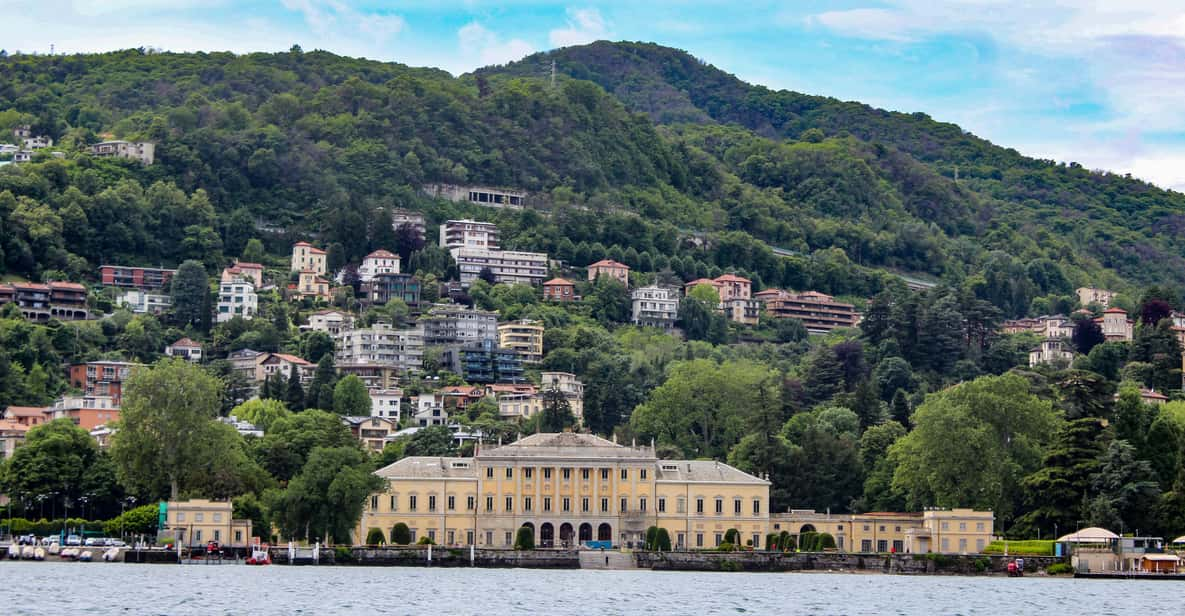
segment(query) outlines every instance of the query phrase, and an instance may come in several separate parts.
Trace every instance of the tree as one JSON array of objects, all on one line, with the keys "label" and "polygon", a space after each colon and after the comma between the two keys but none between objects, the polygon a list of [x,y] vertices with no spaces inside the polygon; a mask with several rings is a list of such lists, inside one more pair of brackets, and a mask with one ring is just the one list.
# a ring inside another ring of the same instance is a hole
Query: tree
[{"label": "tree", "polygon": [[539,432],[561,432],[575,423],[575,418],[572,413],[570,404],[563,392],[553,387],[544,391],[543,396],[543,407],[539,420]]},{"label": "tree", "polygon": [[617,356],[597,354],[589,363],[582,375],[585,385],[583,423],[588,430],[598,434],[609,434],[616,426],[629,417],[630,413],[642,400],[637,387],[626,368],[628,361]]},{"label": "tree", "polygon": [[906,394],[904,390],[898,389],[894,394],[890,406],[890,417],[904,426],[912,426],[910,416],[913,412]]},{"label": "tree", "polygon": [[1058,382],[1057,390],[1067,419],[1076,419],[1086,417],[1110,418],[1115,391],[1113,384],[1098,374],[1081,370],[1068,370]]},{"label": "tree", "polygon": [[1052,533],[1055,525],[1067,529],[1085,516],[1084,507],[1089,497],[1091,482],[1100,464],[1099,459],[1105,447],[1101,441],[1105,423],[1097,417],[1087,417],[1067,422],[1044,455],[1041,468],[1024,479],[1021,485],[1025,492],[1028,512],[1017,520],[1018,527],[1028,530],[1028,535],[1035,535],[1039,528]]},{"label": "tree", "polygon": [[721,326],[726,327],[724,316],[715,310],[719,299],[707,300],[698,296],[704,294],[697,289],[706,288],[716,292],[706,285],[696,285],[689,294],[680,301],[678,313],[678,319],[680,326],[689,340],[702,340],[717,344],[725,341],[721,333]]},{"label": "tree", "polygon": [[197,325],[201,323],[203,317],[202,313],[203,307],[208,305],[209,285],[205,268],[201,262],[193,260],[187,260],[180,265],[171,282],[171,303],[174,317],[179,324],[186,325]]},{"label": "tree", "polygon": [[262,263],[265,257],[265,250],[262,242],[256,238],[250,238],[246,243],[240,257],[241,261],[249,263]]},{"label": "tree", "polygon": [[1004,523],[1010,520],[1020,500],[1020,480],[1039,468],[1042,452],[1060,428],[1063,420],[1051,404],[1032,395],[1024,378],[1015,375],[981,377],[930,395],[913,413],[914,430],[890,447],[890,457],[896,466],[892,486],[902,491],[909,507],[933,506],[991,508]]},{"label": "tree", "polygon": [[304,466],[312,449],[319,447],[331,448],[357,446],[357,442],[337,414],[311,409],[280,418],[273,422],[269,431],[253,445],[253,456],[276,480],[287,481],[296,475]]},{"label": "tree", "polygon": [[14,450],[10,459],[0,467],[0,490],[16,501],[48,495],[63,502],[76,502],[85,494],[96,501],[91,506],[101,505],[95,495],[111,502],[119,496],[119,489],[109,471],[109,463],[87,431],[74,425],[70,419],[63,418],[30,428],[23,444]]},{"label": "tree", "polygon": [[456,450],[453,440],[452,434],[446,426],[431,426],[420,429],[408,438],[404,450],[404,456],[427,456],[431,457],[455,455]]},{"label": "tree", "polygon": [[860,494],[862,478],[858,444],[859,418],[847,408],[830,407],[796,415],[787,422],[782,435],[794,446],[787,466],[795,470],[793,483],[787,487],[788,499],[793,505],[840,511],[847,510],[851,501]]},{"label": "tree", "polygon": [[1130,347],[1129,363],[1145,362],[1151,365],[1145,384],[1150,387],[1163,391],[1181,388],[1181,364],[1182,350],[1175,333],[1172,329],[1172,320],[1164,319],[1157,325],[1144,324],[1138,327]]},{"label": "tree", "polygon": [[381,529],[372,527],[368,530],[365,543],[369,546],[378,546],[386,543],[385,537],[383,532]]},{"label": "tree", "polygon": [[275,421],[290,416],[290,412],[284,404],[278,400],[254,398],[237,406],[231,411],[231,415],[254,425],[266,433]]},{"label": "tree", "polygon": [[318,331],[312,331],[303,339],[301,352],[303,357],[309,361],[314,363],[318,363],[327,355],[332,355],[335,348],[334,341],[327,333]]},{"label": "tree", "polygon": [[411,542],[411,537],[410,528],[404,522],[398,522],[393,527],[391,531],[391,543],[397,545],[409,545]]},{"label": "tree", "polygon": [[1173,311],[1172,305],[1163,299],[1151,298],[1143,302],[1139,308],[1140,322],[1146,326],[1155,327],[1163,320],[1170,317]]},{"label": "tree", "polygon": [[282,493],[272,510],[273,516],[285,535],[308,540],[323,538],[325,542],[349,542],[352,530],[360,518],[366,498],[383,487],[383,480],[372,473],[365,454],[356,447],[319,447],[312,450],[307,463]]},{"label": "tree", "polygon": [[804,381],[804,393],[808,404],[816,404],[827,401],[843,390],[844,378],[843,367],[832,351],[826,347],[820,347],[810,356],[803,375]]},{"label": "tree", "polygon": [[586,301],[591,308],[593,316],[603,324],[622,323],[629,321],[632,306],[630,294],[626,286],[616,279],[606,276],[600,276],[594,281],[592,292]]},{"label": "tree", "polygon": [[339,380],[333,390],[333,409],[337,414],[348,417],[356,417],[369,416],[371,412],[371,401],[365,385],[358,376],[350,374]]},{"label": "tree", "polygon": [[193,474],[221,452],[206,449],[208,443],[204,437],[209,433],[219,412],[222,386],[219,380],[200,368],[182,359],[160,360],[151,367],[133,370],[124,384],[119,429],[112,438],[111,450],[120,482],[134,493],[153,498],[166,494],[172,500],[197,479]]},{"label": "tree", "polygon": [[899,389],[907,391],[913,388],[913,376],[911,367],[907,361],[899,357],[888,357],[879,362],[873,372],[872,379],[882,400],[890,401]]},{"label": "tree", "polygon": [[304,410],[305,398],[300,376],[300,371],[298,367],[293,365],[290,372],[286,387],[284,398],[285,403],[292,411],[297,412]]},{"label": "tree", "polygon": [[320,358],[306,394],[305,408],[334,409],[334,389],[337,383],[337,375],[333,354],[324,354]]},{"label": "tree", "polygon": [[516,533],[514,547],[515,550],[535,550],[534,534],[533,530],[525,526],[519,528]]},{"label": "tree", "polygon": [[1137,458],[1135,448],[1121,438],[1110,442],[1100,461],[1097,472],[1090,478],[1090,487],[1094,496],[1087,505],[1087,516],[1091,525],[1107,528],[1149,528],[1161,491],[1151,466],[1148,462]]},{"label": "tree", "polygon": [[488,267],[484,267],[479,271],[478,278],[492,286],[497,284],[497,279],[495,275],[492,270]]},{"label": "tree", "polygon": [[671,551],[672,547],[671,537],[667,529],[659,527],[656,533],[654,544],[652,548],[658,551]]},{"label": "tree", "polygon": [[1082,319],[1077,321],[1074,327],[1071,338],[1076,350],[1083,355],[1088,354],[1097,346],[1107,341],[1100,325],[1092,319]]}]

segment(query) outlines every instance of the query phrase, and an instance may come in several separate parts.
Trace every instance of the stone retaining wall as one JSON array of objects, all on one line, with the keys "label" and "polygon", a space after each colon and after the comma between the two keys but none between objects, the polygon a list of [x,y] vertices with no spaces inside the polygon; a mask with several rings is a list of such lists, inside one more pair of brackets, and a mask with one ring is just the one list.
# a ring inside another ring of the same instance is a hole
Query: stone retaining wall
[{"label": "stone retaining wall", "polygon": [[[756,571],[773,572],[796,571],[858,571],[900,574],[983,574],[1006,573],[1007,563],[1015,558],[995,555],[887,554],[824,553],[785,553],[755,551],[745,552],[636,552],[638,567],[660,570],[713,571]],[[1066,562],[1066,558],[1044,557],[1025,557],[1025,572],[1034,573],[1058,562]]]},{"label": "stone retaining wall", "polygon": [[[468,548],[443,548],[435,545],[432,550],[432,561],[428,562],[428,548],[423,546],[393,547],[348,547],[349,558],[341,558],[334,548],[322,548],[319,557],[320,565],[401,566],[467,567],[574,569],[580,567],[577,550],[544,550],[522,551],[499,549],[475,549],[472,565]],[[286,548],[273,548],[270,553],[274,564],[288,564],[288,553]]]}]

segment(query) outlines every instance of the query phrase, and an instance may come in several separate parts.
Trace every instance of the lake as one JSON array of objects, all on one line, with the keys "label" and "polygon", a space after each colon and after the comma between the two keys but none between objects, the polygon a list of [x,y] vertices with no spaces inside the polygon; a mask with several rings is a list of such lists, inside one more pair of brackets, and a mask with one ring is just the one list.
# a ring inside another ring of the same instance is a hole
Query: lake
[{"label": "lake", "polygon": [[407,614],[500,616],[506,614],[584,615],[643,614],[764,614],[797,615],[929,614],[988,615],[1147,614],[1176,612],[1181,588],[1176,582],[985,577],[904,576],[833,573],[712,573],[633,571],[450,569],[386,567],[309,567],[218,565],[148,565],[5,561],[0,564],[0,614],[168,614]]}]

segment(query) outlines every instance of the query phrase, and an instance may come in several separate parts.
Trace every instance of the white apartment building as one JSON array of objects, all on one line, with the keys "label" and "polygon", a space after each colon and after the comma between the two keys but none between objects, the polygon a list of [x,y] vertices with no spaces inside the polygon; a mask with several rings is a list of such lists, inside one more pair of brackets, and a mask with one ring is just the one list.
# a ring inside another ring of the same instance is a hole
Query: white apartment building
[{"label": "white apartment building", "polygon": [[447,414],[443,406],[441,399],[434,393],[420,393],[416,399],[416,403],[413,417],[417,425],[422,427],[427,426],[446,425],[447,419]]},{"label": "white apartment building", "polygon": [[462,305],[439,304],[433,306],[427,313],[419,319],[418,324],[423,327],[424,345],[432,346],[463,345],[488,340],[495,340],[498,336],[497,313],[475,309],[470,309]]},{"label": "white apartment building", "polygon": [[159,314],[169,309],[171,305],[171,296],[163,293],[154,293],[134,289],[126,291],[117,301],[118,304],[137,314]]},{"label": "white apartment building", "polygon": [[496,225],[492,223],[465,219],[461,220],[448,220],[439,227],[439,246],[450,250],[459,247],[482,248],[492,250],[499,250],[499,233]]},{"label": "white apartment building", "polygon": [[216,317],[216,322],[221,323],[228,321],[237,316],[250,321],[258,311],[258,297],[255,291],[255,285],[249,280],[240,278],[233,281],[220,283]]},{"label": "white apartment building", "polygon": [[345,312],[336,310],[322,310],[310,314],[308,318],[308,324],[301,328],[310,331],[318,331],[327,333],[333,336],[338,334],[344,329],[348,329],[352,328],[354,320],[353,316]]},{"label": "white apartment building", "polygon": [[400,273],[400,257],[397,255],[386,250],[380,249],[371,253],[364,258],[358,270],[360,280],[364,283],[371,282],[377,274]]},{"label": "white apartment building", "polygon": [[393,388],[389,389],[371,389],[367,391],[371,401],[371,416],[386,418],[398,423],[400,419],[400,408],[403,391],[398,388]]},{"label": "white apartment building", "polygon": [[568,401],[573,414],[578,420],[583,418],[583,398],[584,388],[583,384],[573,373],[563,372],[541,372],[541,388],[543,392],[555,389],[561,392]]},{"label": "white apartment building", "polygon": [[91,146],[91,155],[105,157],[116,157],[136,160],[146,165],[153,165],[155,144],[150,142],[133,142],[117,140],[98,143]]},{"label": "white apartment building", "polygon": [[680,300],[680,292],[675,289],[652,285],[636,289],[631,293],[632,303],[632,323],[643,326],[657,327],[667,330],[673,329],[678,318],[678,312]]},{"label": "white apartment building", "polygon": [[476,248],[461,247],[452,249],[451,253],[458,267],[462,284],[466,287],[479,277],[483,269],[488,268],[492,273],[496,283],[540,285],[548,276],[548,256],[544,253],[493,250]]},{"label": "white apartment building", "polygon": [[419,370],[422,366],[424,350],[424,338],[422,326],[411,329],[395,329],[388,323],[375,323],[372,327],[343,330],[335,337],[335,362],[340,365],[345,364],[354,364],[392,367],[402,371],[409,371]]}]

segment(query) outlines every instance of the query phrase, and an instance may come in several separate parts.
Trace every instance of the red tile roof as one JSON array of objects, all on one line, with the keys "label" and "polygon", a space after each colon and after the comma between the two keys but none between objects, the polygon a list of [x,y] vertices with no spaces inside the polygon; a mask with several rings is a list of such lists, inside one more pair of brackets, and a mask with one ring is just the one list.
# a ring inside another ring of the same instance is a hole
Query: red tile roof
[{"label": "red tile roof", "polygon": [[704,278],[700,278],[689,282],[684,285],[685,288],[692,287],[702,284],[704,284],[715,286],[717,281],[710,279]]},{"label": "red tile roof", "polygon": [[187,337],[185,337],[176,341],[170,345],[172,347],[201,348],[200,344],[192,340]]},{"label": "red tile roof", "polygon": [[731,274],[725,274],[720,276],[715,279],[716,282],[740,282],[748,284],[752,282],[748,279]]},{"label": "red tile roof", "polygon": [[233,267],[245,269],[263,269],[263,265],[258,263],[246,262],[242,262],[236,260]]},{"label": "red tile roof", "polygon": [[587,267],[590,268],[596,268],[605,267],[630,269],[627,265],[613,260],[605,259],[592,264]]},{"label": "red tile roof", "polygon": [[1127,311],[1117,307],[1113,307],[1115,308],[1110,308],[1104,311],[1104,314],[1122,314],[1126,315]]},{"label": "red tile roof", "polygon": [[56,289],[67,289],[81,291],[86,291],[85,287],[81,284],[73,282],[59,281],[54,281],[49,283],[49,287]]},{"label": "red tile roof", "polygon": [[8,417],[35,417],[45,415],[48,410],[48,407],[8,406],[5,412]]},{"label": "red tile roof", "polygon": [[307,366],[313,364],[299,357],[293,355],[287,354],[277,353],[273,353],[273,356],[277,357],[283,360],[294,364]]},{"label": "red tile roof", "polygon": [[366,256],[367,259],[372,258],[394,258],[398,259],[399,257],[391,252],[384,249],[381,249],[374,251]]},{"label": "red tile roof", "polygon": [[557,277],[543,283],[544,286],[557,286],[559,285],[574,286],[574,283],[565,279]]}]

